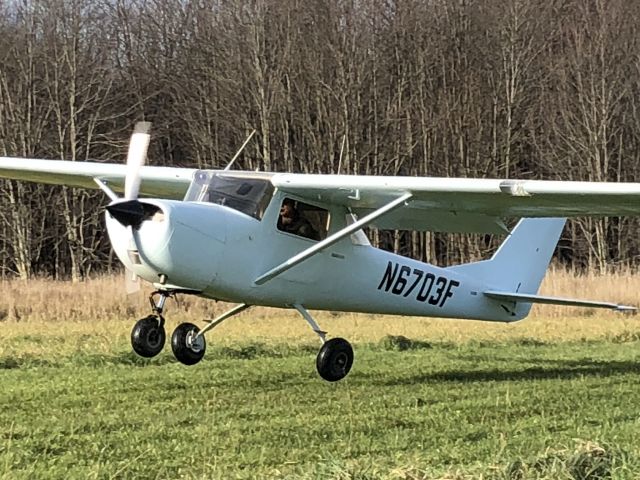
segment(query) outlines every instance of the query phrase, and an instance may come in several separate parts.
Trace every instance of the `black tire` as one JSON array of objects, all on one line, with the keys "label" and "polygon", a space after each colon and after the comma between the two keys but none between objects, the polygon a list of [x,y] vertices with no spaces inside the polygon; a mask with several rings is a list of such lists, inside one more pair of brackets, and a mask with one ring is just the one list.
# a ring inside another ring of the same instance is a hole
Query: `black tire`
[{"label": "black tire", "polygon": [[353,364],[354,356],[353,349],[347,340],[340,338],[334,338],[324,343],[318,354],[316,364],[317,370],[320,376],[326,381],[333,382],[343,379],[349,372]]},{"label": "black tire", "polygon": [[139,355],[146,358],[150,358],[159,354],[162,350],[164,346],[166,338],[165,330],[157,316],[148,316],[136,322],[131,333],[131,343],[134,351]]},{"label": "black tire", "polygon": [[206,342],[204,336],[200,336],[194,344],[192,340],[199,331],[197,326],[190,323],[182,323],[173,331],[171,342],[172,350],[177,360],[186,365],[193,365],[199,362],[204,356],[206,349]]}]

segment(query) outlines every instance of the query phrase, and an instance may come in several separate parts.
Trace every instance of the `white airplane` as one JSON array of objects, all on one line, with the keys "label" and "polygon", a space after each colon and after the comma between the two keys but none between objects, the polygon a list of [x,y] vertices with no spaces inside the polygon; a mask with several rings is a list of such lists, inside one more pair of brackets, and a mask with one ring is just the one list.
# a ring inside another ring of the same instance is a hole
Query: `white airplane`
[{"label": "white airplane", "polygon": [[[200,329],[190,322],[179,325],[172,334],[171,345],[176,359],[189,366],[201,361],[206,350],[205,334],[228,318],[254,305],[296,309],[322,341],[316,364],[320,376],[329,382],[343,379],[353,366],[353,349],[344,338],[328,338],[309,313],[310,309],[513,322],[527,317],[533,303],[541,303],[630,310],[635,308],[613,303],[557,298],[537,294],[567,217],[591,215],[640,215],[640,183],[608,183],[482,179],[290,174],[143,166],[149,141],[149,124],[139,123],[132,137],[126,165],[0,157],[0,177],[88,188],[100,188],[111,198],[105,214],[108,236],[119,259],[130,272],[153,284],[156,290],[151,296],[152,314],[135,323],[131,336],[133,349],[141,356],[152,357],[161,352],[166,339],[163,311],[166,299],[179,292],[239,304]],[[442,268],[374,248],[361,228],[365,227],[460,232],[502,233],[509,235],[490,260]],[[510,233],[503,223],[503,217],[524,217]],[[124,191],[123,199],[114,193]]]}]

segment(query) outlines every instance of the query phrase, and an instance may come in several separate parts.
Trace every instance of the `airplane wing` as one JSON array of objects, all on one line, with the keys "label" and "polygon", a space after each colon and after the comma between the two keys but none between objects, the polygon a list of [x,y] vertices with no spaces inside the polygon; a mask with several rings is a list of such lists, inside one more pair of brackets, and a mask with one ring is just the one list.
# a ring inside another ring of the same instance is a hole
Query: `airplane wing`
[{"label": "airplane wing", "polygon": [[[216,171],[219,175],[269,177],[276,188],[308,201],[346,206],[361,218],[407,194],[411,194],[411,202],[378,218],[371,224],[380,228],[471,233],[508,233],[502,219],[506,217],[552,217],[640,215],[640,183],[619,183],[419,177],[403,177],[269,173],[230,171]],[[0,157],[0,177],[85,188],[98,188],[93,179],[102,179],[115,191],[123,191],[126,166],[122,164]],[[142,183],[141,193],[146,196],[182,199],[196,169],[183,168],[144,166],[141,172]]]},{"label": "airplane wing", "polygon": [[[106,183],[113,191],[120,192],[124,191],[124,181],[126,174],[126,165],[122,164],[73,161],[30,159],[22,158],[0,157],[0,177],[11,179],[86,188],[99,188],[93,179],[99,179]],[[147,196],[174,199],[182,199],[190,184],[195,169],[167,167],[145,166],[141,170],[141,183],[140,194]]]},{"label": "airplane wing", "polygon": [[502,219],[506,217],[552,217],[640,215],[640,183],[621,183],[453,178],[421,177],[387,177],[336,175],[273,174],[272,182],[278,189],[312,201],[337,204],[346,206],[359,216],[365,215],[409,192],[413,196],[409,204],[378,219],[372,224],[381,228],[477,233],[507,233]]}]

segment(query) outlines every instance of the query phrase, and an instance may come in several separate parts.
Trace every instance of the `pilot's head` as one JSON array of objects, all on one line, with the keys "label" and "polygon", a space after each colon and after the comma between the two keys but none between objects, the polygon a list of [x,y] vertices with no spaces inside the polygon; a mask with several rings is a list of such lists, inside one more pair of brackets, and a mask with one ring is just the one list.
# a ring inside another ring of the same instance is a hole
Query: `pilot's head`
[{"label": "pilot's head", "polygon": [[281,206],[280,213],[281,220],[283,224],[287,224],[292,222],[297,216],[297,211],[295,207],[295,202],[289,198],[285,198]]}]

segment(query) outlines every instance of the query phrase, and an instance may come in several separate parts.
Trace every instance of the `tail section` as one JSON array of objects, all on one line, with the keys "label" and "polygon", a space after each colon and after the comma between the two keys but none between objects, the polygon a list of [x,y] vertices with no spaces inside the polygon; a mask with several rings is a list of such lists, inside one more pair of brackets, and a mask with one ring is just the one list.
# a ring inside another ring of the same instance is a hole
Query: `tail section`
[{"label": "tail section", "polygon": [[490,260],[455,266],[450,268],[463,274],[482,279],[492,289],[508,292],[527,294],[536,294],[543,279],[566,221],[564,218],[525,218],[520,221],[501,245]]},{"label": "tail section", "polygon": [[520,221],[490,260],[451,267],[455,271],[478,279],[486,285],[482,292],[484,296],[498,302],[499,306],[515,321],[527,316],[533,303],[538,303],[595,308],[605,308],[623,312],[628,311],[636,311],[635,307],[608,302],[561,298],[536,295],[543,279],[565,223],[567,219],[549,218],[538,219],[528,218]]}]

